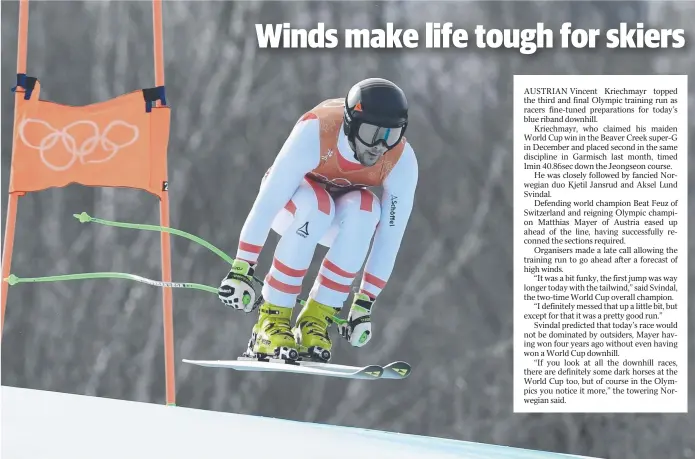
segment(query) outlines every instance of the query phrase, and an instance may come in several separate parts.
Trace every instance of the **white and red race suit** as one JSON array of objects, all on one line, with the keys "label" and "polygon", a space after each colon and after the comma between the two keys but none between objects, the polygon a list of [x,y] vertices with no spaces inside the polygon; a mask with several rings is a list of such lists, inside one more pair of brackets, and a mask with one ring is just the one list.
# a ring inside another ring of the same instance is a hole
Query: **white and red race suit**
[{"label": "white and red race suit", "polygon": [[[281,237],[275,251],[272,265],[266,277],[262,293],[265,299],[276,306],[293,307],[318,243],[329,248],[309,296],[322,304],[341,308],[350,292],[350,286],[364,265],[360,289],[374,299],[381,293],[390,277],[412,211],[418,178],[418,165],[415,153],[404,137],[398,145],[384,154],[374,166],[365,167],[356,160],[343,131],[343,99],[329,99],[316,106],[299,119],[262,181],[258,195],[241,231],[236,257],[255,264],[272,227]],[[383,188],[380,198],[370,191],[371,186]]]}]

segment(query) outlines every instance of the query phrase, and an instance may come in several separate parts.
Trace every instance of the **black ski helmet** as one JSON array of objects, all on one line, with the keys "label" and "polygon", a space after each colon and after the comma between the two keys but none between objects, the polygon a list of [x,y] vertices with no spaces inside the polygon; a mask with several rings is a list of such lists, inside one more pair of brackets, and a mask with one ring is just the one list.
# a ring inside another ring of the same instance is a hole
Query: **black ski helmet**
[{"label": "black ski helmet", "polygon": [[344,111],[344,132],[352,149],[356,152],[355,139],[359,138],[366,146],[373,146],[379,144],[385,145],[389,150],[396,146],[401,140],[408,124],[408,103],[404,92],[395,84],[389,80],[378,78],[369,78],[359,82],[352,87],[345,98]]}]

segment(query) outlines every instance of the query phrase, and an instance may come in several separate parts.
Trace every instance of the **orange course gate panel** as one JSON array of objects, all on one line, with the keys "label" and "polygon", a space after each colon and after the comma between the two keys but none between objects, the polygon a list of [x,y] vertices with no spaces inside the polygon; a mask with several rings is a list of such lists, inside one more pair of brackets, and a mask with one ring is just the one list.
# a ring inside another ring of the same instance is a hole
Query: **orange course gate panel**
[{"label": "orange course gate panel", "polygon": [[149,113],[146,109],[146,101],[142,91],[135,91],[106,101],[85,106],[69,106],[40,100],[40,84],[37,80],[29,100],[19,99],[15,121],[14,150],[9,192],[34,192],[53,187],[61,187],[74,183],[86,186],[105,187],[124,187],[145,190],[161,198],[165,187],[167,146],[169,134],[170,114],[168,107],[152,107]]}]

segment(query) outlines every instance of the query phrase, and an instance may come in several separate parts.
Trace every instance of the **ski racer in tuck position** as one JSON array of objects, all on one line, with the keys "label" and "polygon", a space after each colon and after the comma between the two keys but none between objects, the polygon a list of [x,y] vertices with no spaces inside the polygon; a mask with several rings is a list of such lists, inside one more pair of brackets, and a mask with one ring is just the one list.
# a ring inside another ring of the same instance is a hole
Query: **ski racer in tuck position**
[{"label": "ski racer in tuck position", "polygon": [[[328,331],[332,317],[340,312],[350,293],[351,284],[364,265],[359,292],[354,294],[346,324],[338,326],[339,333],[357,348],[365,345],[372,337],[371,311],[375,301],[390,277],[412,209],[418,177],[418,165],[414,151],[403,135],[408,124],[408,102],[402,90],[389,80],[373,78],[359,82],[352,87],[345,98],[326,100],[303,115],[298,121],[262,180],[257,197],[243,226],[235,259],[218,292],[220,300],[227,306],[247,312],[253,311],[256,298],[252,283],[259,256],[271,228],[280,235],[271,266],[262,286],[263,301],[245,356],[259,359],[276,358],[290,361],[305,357],[315,361],[329,362],[332,343]],[[291,327],[291,318],[305,275],[314,255],[317,244],[325,246],[328,250],[307,300]],[[381,200],[367,187],[382,187]]]}]

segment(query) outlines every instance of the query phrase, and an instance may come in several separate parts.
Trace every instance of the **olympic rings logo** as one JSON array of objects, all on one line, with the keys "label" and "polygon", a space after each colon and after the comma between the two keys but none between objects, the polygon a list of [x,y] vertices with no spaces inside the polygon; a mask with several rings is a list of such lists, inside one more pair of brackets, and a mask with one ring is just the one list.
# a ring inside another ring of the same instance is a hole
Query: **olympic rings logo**
[{"label": "olympic rings logo", "polygon": [[[87,120],[76,121],[59,130],[55,128],[45,121],[38,119],[23,119],[18,128],[19,139],[28,147],[39,151],[40,157],[45,166],[57,172],[68,170],[78,159],[81,164],[94,163],[104,163],[115,157],[119,151],[135,143],[139,137],[139,131],[137,127],[121,120],[117,120],[110,122],[101,134],[99,128],[95,122]],[[26,126],[31,123],[42,125],[51,132],[43,138],[37,146],[27,140],[25,130]],[[47,157],[47,152],[53,148],[60,141],[66,152],[72,155],[67,164],[61,165],[52,163]],[[118,126],[127,128],[133,133],[129,141],[119,144],[109,139],[109,133]],[[87,126],[94,133],[79,145],[75,138],[69,131],[78,126]],[[108,154],[104,159],[87,159],[95,150],[99,144]]]}]

